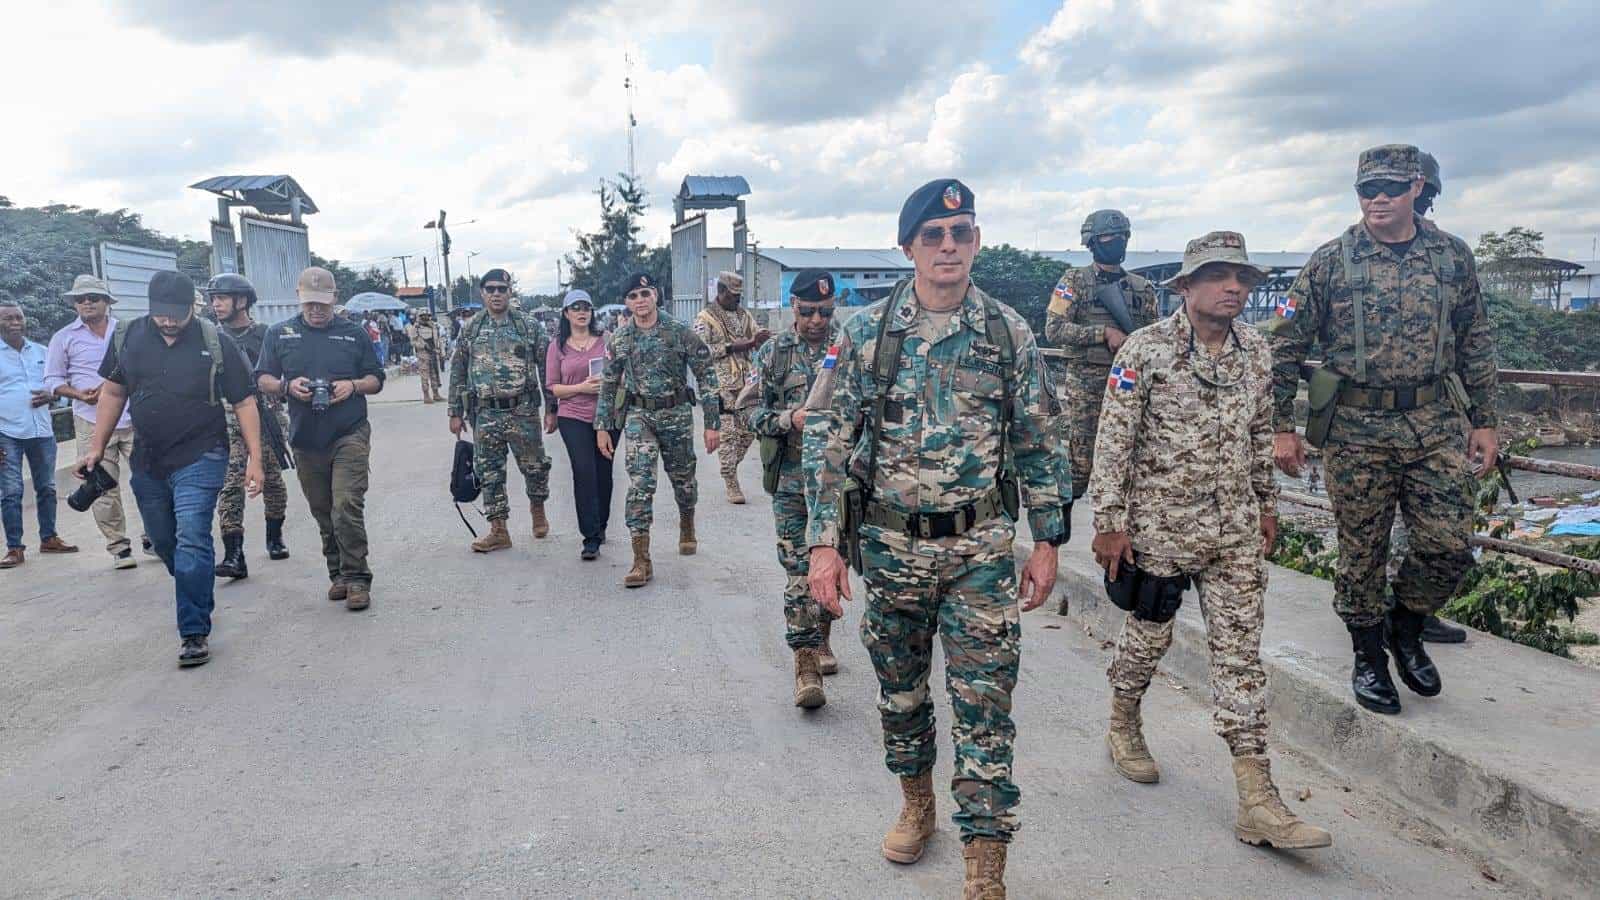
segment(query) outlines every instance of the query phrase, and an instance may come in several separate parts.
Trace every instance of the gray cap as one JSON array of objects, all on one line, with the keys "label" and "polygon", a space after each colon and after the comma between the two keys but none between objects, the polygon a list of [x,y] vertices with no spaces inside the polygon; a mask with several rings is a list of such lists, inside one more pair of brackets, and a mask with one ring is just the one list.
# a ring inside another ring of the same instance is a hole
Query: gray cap
[{"label": "gray cap", "polygon": [[86,274],[76,276],[71,290],[66,292],[61,296],[70,299],[82,296],[89,296],[98,295],[107,297],[111,302],[116,302],[107,284],[102,280],[91,275]]},{"label": "gray cap", "polygon": [[565,310],[578,303],[588,303],[592,308],[594,305],[591,297],[585,290],[579,289],[568,290],[563,299],[561,309]]},{"label": "gray cap", "polygon": [[1106,209],[1093,212],[1086,218],[1080,230],[1083,243],[1087,246],[1092,239],[1105,235],[1125,233],[1131,233],[1131,223],[1121,211],[1113,209]]}]

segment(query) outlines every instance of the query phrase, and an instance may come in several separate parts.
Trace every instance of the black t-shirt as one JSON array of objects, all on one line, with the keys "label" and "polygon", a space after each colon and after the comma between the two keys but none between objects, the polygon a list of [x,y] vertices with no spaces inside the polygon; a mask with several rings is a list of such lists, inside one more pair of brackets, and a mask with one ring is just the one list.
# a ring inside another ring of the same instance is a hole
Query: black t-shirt
[{"label": "black t-shirt", "polygon": [[1410,247],[1416,239],[1417,235],[1412,238],[1399,242],[1381,242],[1393,252],[1397,258],[1404,259]]},{"label": "black t-shirt", "polygon": [[[378,362],[372,342],[362,325],[335,317],[325,328],[312,328],[299,315],[268,328],[256,369],[257,374],[269,374],[287,381],[300,377],[333,381],[377,376],[381,387],[385,372]],[[357,394],[320,412],[314,412],[309,403],[297,399],[284,390],[291,424],[290,446],[316,451],[324,450],[367,420],[367,403],[364,395]]]},{"label": "black t-shirt", "polygon": [[213,448],[227,445],[227,429],[221,399],[237,405],[256,392],[249,365],[232,339],[220,331],[218,336],[223,358],[216,385],[217,405],[210,404],[212,361],[198,319],[192,319],[170,346],[153,323],[143,316],[128,323],[121,357],[112,340],[100,367],[100,376],[126,388],[135,436],[131,467],[161,479],[188,465]]},{"label": "black t-shirt", "polygon": [[223,331],[233,339],[252,367],[258,362],[268,327],[265,323],[253,322],[248,326],[239,332],[223,325]]}]

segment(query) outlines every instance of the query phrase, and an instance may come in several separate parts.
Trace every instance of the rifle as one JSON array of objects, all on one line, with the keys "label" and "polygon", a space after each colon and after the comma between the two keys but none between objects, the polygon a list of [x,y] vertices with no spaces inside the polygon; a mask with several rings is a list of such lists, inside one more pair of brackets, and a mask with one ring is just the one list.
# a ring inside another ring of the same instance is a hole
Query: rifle
[{"label": "rifle", "polygon": [[276,416],[259,394],[254,396],[257,404],[263,450],[274,454],[279,463],[280,469],[294,469],[294,459],[283,434]]},{"label": "rifle", "polygon": [[1096,284],[1094,296],[1096,302],[1103,306],[1116,322],[1118,327],[1126,334],[1130,334],[1135,330],[1130,312],[1118,282]]}]

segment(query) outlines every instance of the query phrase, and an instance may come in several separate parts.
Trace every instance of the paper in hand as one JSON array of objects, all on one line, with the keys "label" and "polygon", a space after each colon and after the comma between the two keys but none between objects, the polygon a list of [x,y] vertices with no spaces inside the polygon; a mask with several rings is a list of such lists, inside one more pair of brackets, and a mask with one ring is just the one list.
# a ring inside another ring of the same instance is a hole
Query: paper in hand
[{"label": "paper in hand", "polygon": [[588,369],[590,377],[596,377],[603,374],[605,360],[601,358],[593,358],[588,361]]}]

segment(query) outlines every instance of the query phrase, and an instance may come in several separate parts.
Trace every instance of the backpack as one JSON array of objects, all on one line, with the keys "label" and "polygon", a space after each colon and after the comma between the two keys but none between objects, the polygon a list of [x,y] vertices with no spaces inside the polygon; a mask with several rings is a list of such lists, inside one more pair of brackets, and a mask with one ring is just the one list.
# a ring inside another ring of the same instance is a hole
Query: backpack
[{"label": "backpack", "polygon": [[471,442],[458,438],[455,445],[449,485],[450,493],[463,522],[476,539],[477,535],[461,510],[460,504],[473,502],[480,496],[481,488],[474,469],[474,447]]},{"label": "backpack", "polygon": [[[217,325],[204,317],[194,317],[201,329],[204,346],[211,359],[208,405],[215,406],[219,404],[217,382],[223,368],[223,353]],[[127,329],[131,326],[131,322],[124,320],[118,320],[112,336],[112,346],[117,356],[119,368],[122,364],[122,356],[127,337]]]}]

